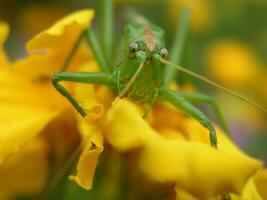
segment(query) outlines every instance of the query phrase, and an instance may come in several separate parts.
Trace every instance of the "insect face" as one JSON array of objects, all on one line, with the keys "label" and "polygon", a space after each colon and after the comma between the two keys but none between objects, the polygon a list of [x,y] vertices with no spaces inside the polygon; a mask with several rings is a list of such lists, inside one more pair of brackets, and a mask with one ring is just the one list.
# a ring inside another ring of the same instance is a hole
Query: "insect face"
[{"label": "insect face", "polygon": [[164,59],[167,59],[168,57],[168,50],[164,47],[160,47],[153,49],[150,48],[149,44],[148,44],[143,41],[137,41],[135,42],[131,42],[128,46],[128,57],[132,59],[136,58],[137,53],[141,53],[145,55],[147,64],[152,64],[156,62],[154,59],[159,56]]}]

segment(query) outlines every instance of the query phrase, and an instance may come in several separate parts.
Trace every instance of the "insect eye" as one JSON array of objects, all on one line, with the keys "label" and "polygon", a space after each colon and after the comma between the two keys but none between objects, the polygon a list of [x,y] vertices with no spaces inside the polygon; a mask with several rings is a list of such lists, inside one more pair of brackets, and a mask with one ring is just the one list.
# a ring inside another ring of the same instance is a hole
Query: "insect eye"
[{"label": "insect eye", "polygon": [[134,53],[138,51],[139,46],[136,42],[132,42],[132,44],[131,42],[128,48],[130,53]]},{"label": "insect eye", "polygon": [[160,51],[160,54],[164,60],[165,59],[168,57],[168,50],[166,48],[162,48]]}]

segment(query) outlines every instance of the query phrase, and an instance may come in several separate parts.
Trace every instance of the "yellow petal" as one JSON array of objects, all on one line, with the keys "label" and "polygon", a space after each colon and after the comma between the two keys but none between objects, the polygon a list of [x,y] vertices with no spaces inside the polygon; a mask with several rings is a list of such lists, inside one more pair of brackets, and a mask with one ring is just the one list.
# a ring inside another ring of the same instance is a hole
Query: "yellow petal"
[{"label": "yellow petal", "polygon": [[38,138],[33,140],[29,143],[17,154],[11,158],[4,164],[0,165],[0,177],[1,175],[0,184],[0,199],[13,199],[17,195],[36,195],[40,193],[43,189],[46,183],[48,176],[48,146],[44,139]]},{"label": "yellow petal", "polygon": [[132,149],[144,145],[144,139],[145,135],[151,131],[149,125],[145,123],[143,119],[139,117],[141,113],[139,109],[127,100],[115,100],[112,105],[111,109],[108,111],[108,115],[107,119],[108,123],[108,131],[107,138],[109,142],[117,149],[121,151],[128,151]]},{"label": "yellow petal", "polygon": [[219,81],[232,87],[238,87],[243,86],[247,84],[251,85],[251,83],[255,82],[261,76],[261,65],[258,60],[255,53],[250,47],[243,43],[237,41],[225,40],[220,40],[211,45],[207,50],[206,57],[206,65],[211,75]]},{"label": "yellow petal", "polygon": [[9,27],[7,23],[3,21],[0,20],[0,48],[2,48],[8,36],[9,32]]},{"label": "yellow petal", "polygon": [[267,189],[266,191],[267,185],[267,169],[264,170],[259,172],[254,179],[254,181],[256,185],[258,191],[262,197],[263,199],[267,199]]},{"label": "yellow petal", "polygon": [[27,48],[29,51],[38,50],[48,50],[61,47],[63,51],[64,51],[66,47],[71,47],[82,31],[88,28],[94,16],[94,11],[91,9],[85,9],[87,10],[82,10],[74,12],[62,19],[56,23],[50,28],[42,32],[36,36],[27,43]]},{"label": "yellow petal", "polygon": [[[70,52],[75,42],[78,38],[82,31],[89,28],[91,22],[94,15],[93,10],[89,9],[75,12],[64,18],[52,26],[51,28],[40,33],[27,43],[27,48],[31,54],[25,58],[21,59],[14,63],[13,70],[17,73],[19,73],[24,76],[36,80],[40,79],[40,77],[44,77],[49,78],[51,73],[60,71]],[[93,59],[91,52],[87,44],[82,43],[80,47],[71,61],[69,70],[72,71],[76,68]]]},{"label": "yellow petal", "polygon": [[[88,131],[83,135],[87,135],[83,138],[84,147],[81,155],[80,156],[77,167],[77,175],[71,175],[69,178],[74,181],[80,186],[83,188],[88,190],[92,188],[93,182],[94,173],[97,165],[99,156],[103,150],[103,147],[99,139],[99,135],[101,137],[102,135],[99,129],[95,129],[92,125],[91,129],[83,129]],[[96,143],[93,142],[96,141]]]},{"label": "yellow petal", "polygon": [[[262,198],[258,192],[254,182],[253,178],[250,178],[243,189],[242,193],[241,195],[231,194],[230,193],[231,199],[232,200],[262,200],[265,198]],[[196,197],[186,191],[183,190],[178,187],[175,188],[176,194],[176,200],[198,200],[200,199]],[[210,200],[218,200],[222,198],[218,197],[220,196],[209,199]]]},{"label": "yellow petal", "polygon": [[[184,120],[184,127],[183,127],[187,134],[186,138],[187,137],[190,141],[195,141],[203,143],[208,145],[210,144],[209,137],[209,131],[201,125],[200,124],[200,123],[195,120],[191,118]],[[245,155],[229,138],[229,137],[224,134],[220,129],[216,128],[216,132],[218,143],[218,147],[219,151],[231,153],[233,153],[243,156],[241,155]]]},{"label": "yellow petal", "polygon": [[[100,153],[103,151],[103,135],[101,131],[101,121],[97,120],[103,115],[105,102],[101,98],[103,94],[105,98],[109,97],[109,92],[106,91],[102,92],[101,87],[97,87],[93,85],[85,84],[76,84],[75,91],[75,97],[83,108],[88,112],[86,118],[79,118],[79,128],[82,138],[82,143],[85,144],[77,166],[77,175],[68,177],[79,185],[85,189],[89,190],[92,186],[93,182],[93,177]],[[84,66],[80,68],[79,67],[79,71],[86,72],[94,72],[98,71],[98,68],[96,62],[89,62]]]},{"label": "yellow petal", "polygon": [[82,137],[82,142],[84,143],[88,143],[88,141],[89,141],[95,145],[98,146],[102,146],[103,144],[103,136],[101,130],[104,127],[101,127],[101,125],[99,121],[95,121],[91,122],[88,123],[87,119],[83,118],[80,118],[78,126],[80,132]]},{"label": "yellow petal", "polygon": [[263,200],[263,198],[262,198],[257,190],[256,185],[255,187],[255,183],[252,177],[246,184],[243,190],[241,195],[239,196],[235,195],[231,195],[231,199],[234,200]]},{"label": "yellow petal", "polygon": [[171,21],[171,26],[177,24],[177,19],[179,19],[180,9],[186,6],[189,7],[191,15],[190,17],[192,29],[195,32],[200,33],[208,30],[213,23],[212,18],[212,8],[210,3],[206,0],[183,0],[179,1],[175,0],[169,0],[167,1],[167,5],[169,8],[169,18]]},{"label": "yellow petal", "polygon": [[69,176],[70,180],[74,180],[77,184],[83,188],[88,190],[92,188],[93,182],[94,173],[98,162],[98,159],[100,155],[103,150],[103,136],[101,130],[101,128],[98,123],[98,122],[93,121],[91,124],[86,118],[79,118],[79,129],[82,137],[82,141],[81,145],[83,145],[83,150],[81,155],[80,156],[77,166],[77,173],[78,174]]},{"label": "yellow petal", "polygon": [[175,188],[176,194],[176,200],[199,200],[198,198],[193,196],[193,195],[182,189],[176,186]]},{"label": "yellow petal", "polygon": [[[75,89],[75,97],[82,107],[82,108],[86,110],[87,114],[86,118],[90,120],[95,120],[102,116],[103,112],[104,112],[104,108],[100,101],[98,100],[96,86],[93,84],[89,84],[77,83]],[[98,68],[97,63],[94,61],[89,61],[89,62],[78,70],[81,72],[95,72],[99,71]]]},{"label": "yellow petal", "polygon": [[230,192],[237,193],[241,192],[242,189],[248,178],[254,175],[261,166],[260,162],[248,157],[217,151],[206,145],[195,142],[189,142],[181,140],[168,140],[161,138],[155,139],[148,144],[147,145],[142,154],[141,161],[141,167],[148,176],[156,180],[163,181],[176,181],[178,186],[198,197],[203,198],[210,198],[217,195]]},{"label": "yellow petal", "polygon": [[261,166],[261,162],[253,159],[245,155],[212,149],[209,145],[198,142],[189,141],[178,139],[167,139],[163,137],[149,126],[142,118],[142,114],[135,105],[125,100],[117,100],[114,104],[108,114],[108,132],[107,136],[111,144],[120,151],[128,151],[135,147],[143,147],[140,160],[140,169],[150,178],[161,182],[168,181],[175,181],[179,187],[200,198],[210,198],[222,193],[232,192],[237,193],[241,192],[245,184],[250,177],[254,175]]},{"label": "yellow petal", "polygon": [[9,28],[8,24],[0,20],[0,68],[4,68],[9,66],[9,61],[3,49],[3,46],[8,36],[9,32]]},{"label": "yellow petal", "polygon": [[0,148],[0,162],[2,162],[11,155],[19,151],[22,146],[32,139],[62,110],[66,108],[62,102],[62,99],[49,89],[51,87],[42,87],[33,85],[32,83],[22,78],[8,72],[1,71],[0,74],[0,127],[1,131]]},{"label": "yellow petal", "polygon": [[47,28],[48,27],[58,19],[63,16],[66,12],[66,9],[62,6],[58,5],[54,5],[52,6],[48,4],[28,4],[23,7],[23,9],[18,13],[17,14],[18,18],[17,22],[18,22],[20,27],[23,27],[23,30],[20,30],[22,35],[30,35],[35,34]]}]

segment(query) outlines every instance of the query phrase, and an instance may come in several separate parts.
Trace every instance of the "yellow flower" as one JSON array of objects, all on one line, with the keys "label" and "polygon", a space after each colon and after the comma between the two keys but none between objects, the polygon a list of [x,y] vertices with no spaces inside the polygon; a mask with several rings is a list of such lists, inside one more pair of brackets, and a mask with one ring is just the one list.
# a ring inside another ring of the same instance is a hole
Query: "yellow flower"
[{"label": "yellow flower", "polygon": [[180,10],[185,6],[189,6],[191,13],[191,23],[193,31],[200,33],[206,31],[210,26],[212,22],[212,14],[211,10],[212,10],[210,6],[209,1],[205,0],[179,0],[181,1],[173,0],[168,0],[167,2],[169,17],[171,21],[172,26],[173,24],[177,24],[177,19],[179,19]]},{"label": "yellow flower", "polygon": [[267,199],[267,193],[266,189],[267,183],[267,169],[266,169],[262,171],[261,171],[255,176],[254,181],[258,191],[262,197],[263,199]]},{"label": "yellow flower", "polygon": [[234,200],[263,200],[263,197],[261,197],[257,190],[256,186],[252,178],[247,182],[247,183],[244,188],[241,195],[239,196],[235,195],[231,195],[231,198]]},{"label": "yellow flower", "polygon": [[142,114],[135,105],[125,100],[120,100],[114,104],[108,115],[108,130],[107,137],[110,143],[117,149],[123,152],[131,150],[138,147],[142,147],[139,164],[140,169],[149,177],[154,180],[162,182],[171,181],[176,183],[177,187],[181,188],[198,197],[203,198],[210,198],[220,194],[229,193],[240,193],[248,180],[252,176],[261,168],[261,162],[251,158],[242,153],[218,130],[219,149],[215,150],[208,145],[208,132],[198,124],[195,120],[189,119],[184,119],[180,122],[188,135],[183,139],[184,134],[177,130],[164,130],[172,133],[172,138],[166,138],[158,132],[150,127],[142,118]]},{"label": "yellow flower", "polygon": [[[33,85],[30,81],[11,73],[9,70],[9,65],[7,62],[5,68],[1,68],[0,73],[0,103],[0,111],[1,109],[0,118],[1,139],[0,150],[0,163],[3,163],[4,160],[11,155],[16,152],[39,132],[43,129],[46,124],[56,113],[54,110],[54,103],[50,104],[52,105],[47,104],[46,99],[49,98],[50,94],[46,92],[45,93],[41,93],[40,87]],[[47,91],[46,90],[45,86],[43,91]]]},{"label": "yellow flower", "polygon": [[24,5],[23,7],[18,14],[17,18],[19,21],[17,22],[20,28],[24,35],[29,35],[31,36],[43,30],[48,27],[56,20],[63,16],[66,12],[62,6],[58,6],[54,5],[53,6],[45,4],[27,4],[29,5]]},{"label": "yellow flower", "polygon": [[220,40],[210,45],[207,49],[205,60],[205,64],[207,68],[211,75],[219,81],[223,83],[232,87],[246,87],[254,82],[260,77],[261,71],[261,66],[254,53],[246,44],[237,41],[225,40]]},{"label": "yellow flower", "polygon": [[0,183],[0,199],[12,199],[19,195],[38,195],[42,190],[47,180],[48,176],[48,146],[46,142],[41,138],[36,138],[27,144],[23,149],[10,159],[4,164],[0,165],[0,174],[1,178]]},{"label": "yellow flower", "polygon": [[[262,164],[258,161],[247,156],[231,143],[231,141],[218,130],[219,146],[219,151],[215,150],[209,146],[208,132],[193,119],[187,119],[172,107],[163,105],[159,106],[155,106],[152,113],[149,117],[149,123],[145,121],[142,117],[143,110],[127,100],[115,100],[111,106],[112,95],[104,86],[100,87],[78,84],[76,91],[76,98],[83,102],[83,106],[92,111],[91,116],[81,120],[80,128],[84,141],[84,148],[78,164],[76,176],[71,176],[70,179],[75,180],[82,188],[89,189],[92,187],[92,180],[98,158],[103,149],[103,139],[106,138],[111,145],[119,152],[127,152],[132,151],[138,148],[141,149],[139,156],[139,160],[136,168],[140,169],[146,176],[155,181],[160,182],[174,182],[178,191],[185,191],[192,196],[203,198],[210,198],[220,194],[231,193],[241,193],[243,188],[249,179],[261,168]],[[164,112],[167,112],[168,119],[174,119],[161,124],[157,123],[163,119],[161,113],[164,117]],[[83,71],[96,71],[91,69],[83,68]],[[103,111],[109,109],[107,114]],[[94,66],[92,62],[89,66]]]},{"label": "yellow flower", "polygon": [[[62,66],[73,46],[75,42],[81,33],[83,31],[90,26],[94,14],[93,10],[89,9],[75,12],[67,16],[56,23],[50,28],[40,33],[28,42],[26,46],[28,51],[30,55],[24,59],[17,61],[14,65],[16,72],[24,76],[34,79],[41,77],[50,77],[51,73],[60,71]],[[83,44],[77,53],[70,65],[70,70],[82,64],[86,61],[92,59],[92,55],[89,49],[86,44]]]},{"label": "yellow flower", "polygon": [[[171,182],[175,184],[177,191],[186,191],[189,195],[201,198],[210,198],[227,193],[235,193],[240,194],[250,178],[263,166],[261,162],[247,156],[231,143],[231,141],[218,130],[219,149],[216,150],[209,146],[207,129],[202,128],[194,119],[186,118],[172,107],[161,104],[154,107],[147,122],[142,118],[143,110],[132,102],[127,100],[116,100],[111,104],[114,97],[110,89],[100,86],[78,84],[72,90],[78,100],[82,102],[82,106],[89,110],[89,115],[85,118],[78,117],[82,141],[81,145],[82,150],[77,167],[77,174],[69,177],[86,190],[91,188],[94,174],[98,159],[103,149],[103,145],[105,138],[118,152],[128,152],[139,148],[137,168],[151,180],[158,182]],[[0,146],[0,161],[17,152],[32,139],[50,122],[61,112],[69,108],[69,103],[54,90],[50,83],[41,81],[40,77],[49,75],[51,73],[59,70],[67,56],[73,44],[81,32],[88,27],[94,13],[90,10],[84,10],[66,17],[47,30],[34,37],[27,45],[30,55],[14,64],[11,70],[1,70],[0,87],[0,108],[2,112],[0,116],[1,141]],[[78,70],[87,71],[97,71],[97,66],[89,49],[85,47],[81,48],[71,66],[74,67],[83,66]],[[163,124],[158,123],[162,117],[162,112],[167,112],[168,118],[175,119]]]},{"label": "yellow flower", "polygon": [[[51,83],[43,80],[42,77],[49,77],[52,72],[59,71],[74,43],[83,30],[89,27],[94,14],[91,9],[76,12],[66,17],[55,24],[49,29],[40,33],[27,43],[27,48],[30,55],[16,62],[7,70],[1,70],[0,83],[0,107],[1,111],[0,120],[1,135],[0,154],[0,161],[2,162],[12,155],[16,153],[26,144],[36,136],[50,122],[64,110],[70,108],[69,103],[52,87]],[[79,165],[84,165],[89,169],[87,164],[92,162],[91,169],[93,169],[94,160],[93,156],[101,152],[101,147],[97,150],[91,148],[92,145],[99,144],[93,139],[86,137],[84,148]],[[77,67],[93,59],[89,48],[83,45],[77,53],[70,67]],[[86,175],[82,174],[84,178],[79,182],[86,185],[91,184],[88,178],[89,172]],[[72,178],[75,179],[74,175]]]},{"label": "yellow flower", "polygon": [[8,58],[7,57],[3,49],[3,47],[9,33],[9,28],[8,26],[5,22],[0,20],[0,69],[1,69],[8,66],[9,64]]},{"label": "yellow flower", "polygon": [[[78,101],[81,102],[83,108],[88,109],[88,115],[84,118],[79,118],[79,127],[82,138],[82,144],[83,149],[78,162],[77,167],[77,175],[71,175],[69,178],[74,181],[83,188],[88,190],[92,188],[93,182],[94,173],[100,154],[103,150],[103,130],[97,126],[99,125],[98,119],[103,115],[104,111],[104,106],[105,102],[108,98],[108,93],[104,90],[105,96],[104,101],[101,101],[102,88],[97,88],[93,85],[77,84],[75,90],[75,96]],[[79,69],[81,71],[94,72],[98,71],[97,64],[93,61],[88,63]]]},{"label": "yellow flower", "polygon": [[[231,200],[261,200],[265,199],[264,196],[261,196],[258,191],[252,178],[246,183],[246,184],[241,194],[239,195],[234,194],[230,194]],[[176,200],[197,200],[199,199],[186,191],[183,190],[176,187],[176,191],[177,195]],[[222,198],[216,197],[212,198],[208,200],[217,200]],[[266,185],[267,184],[263,185],[266,186]]]},{"label": "yellow flower", "polygon": [[[47,146],[46,142],[41,139],[33,139],[33,135],[41,130],[44,126],[44,122],[54,115],[54,111],[48,110],[51,108],[42,108],[45,100],[35,96],[45,96],[38,94],[38,87],[33,87],[32,84],[20,77],[10,73],[10,64],[2,47],[8,35],[9,29],[8,25],[2,21],[0,24],[0,79],[1,86],[0,97],[0,127],[1,131],[0,136],[0,174],[1,178],[0,185],[0,199],[11,199],[18,195],[37,195],[43,188],[46,182],[48,173]],[[37,103],[34,100],[40,101],[40,107],[31,106],[32,103]],[[31,94],[27,89],[33,89],[32,93],[36,92],[36,95]],[[7,160],[8,157],[16,152],[16,155]],[[22,145],[25,148],[21,149]]]},{"label": "yellow flower", "polygon": [[[75,40],[82,31],[89,26],[93,16],[93,10],[83,10],[72,14],[57,23],[49,29],[41,33],[32,39],[27,45],[29,51],[47,51],[47,53],[36,55],[37,54],[30,55],[12,65],[12,68],[0,70],[0,108],[1,112],[0,117],[1,141],[0,148],[0,162],[3,162],[6,158],[20,150],[27,142],[31,140],[52,120],[60,113],[64,110],[71,107],[64,98],[55,91],[50,82],[42,82],[40,77],[45,76],[49,76],[53,71],[58,71],[72,46]],[[80,62],[78,58],[75,61]],[[77,57],[81,56],[78,53]],[[90,52],[85,54],[90,54]]]},{"label": "yellow flower", "polygon": [[121,5],[122,3],[122,5],[126,4],[127,5],[132,4],[145,5],[154,3],[154,1],[152,0],[115,0],[115,3]]}]

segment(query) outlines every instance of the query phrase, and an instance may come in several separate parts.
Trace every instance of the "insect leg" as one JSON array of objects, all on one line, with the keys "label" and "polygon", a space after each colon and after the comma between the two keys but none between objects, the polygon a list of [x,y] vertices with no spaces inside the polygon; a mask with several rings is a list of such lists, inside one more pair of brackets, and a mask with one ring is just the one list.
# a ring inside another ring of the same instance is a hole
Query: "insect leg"
[{"label": "insect leg", "polygon": [[214,99],[207,95],[200,93],[191,93],[177,92],[176,94],[182,97],[183,97],[192,103],[203,103],[208,104],[211,106],[212,106],[214,112],[219,122],[223,129],[226,133],[230,134],[230,132],[226,122],[217,104],[214,100]]},{"label": "insect leg", "polygon": [[109,65],[110,66],[111,66],[112,54],[112,50],[114,34],[113,15],[113,0],[99,0],[99,6],[100,6],[98,18],[100,21],[99,31],[101,48],[106,59]]},{"label": "insect leg", "polygon": [[217,148],[217,138],[215,129],[211,121],[203,112],[193,105],[183,97],[182,97],[175,92],[167,88],[161,88],[159,91],[159,96],[161,96],[161,97],[169,102],[177,108],[182,110],[184,112],[197,120],[201,125],[209,130],[210,134],[210,143],[213,148]]},{"label": "insect leg", "polygon": [[[178,23],[176,33],[175,35],[173,44],[170,51],[170,56],[169,60],[173,63],[179,64],[180,62],[181,57],[183,48],[185,43],[188,25],[189,21],[190,13],[189,9],[186,7],[184,7],[181,13],[180,19]],[[165,83],[168,84],[169,84],[170,80],[171,82],[175,76],[176,71],[174,70],[176,69],[168,68],[167,69],[165,79]]]},{"label": "insect leg", "polygon": [[61,81],[65,81],[81,83],[97,84],[101,84],[112,85],[113,83],[113,79],[112,75],[104,73],[100,73],[80,72],[60,72],[52,74],[51,78],[53,86],[64,96],[67,98],[74,107],[83,117],[86,116],[86,112],[84,110],[65,88],[61,85],[58,83]]}]

